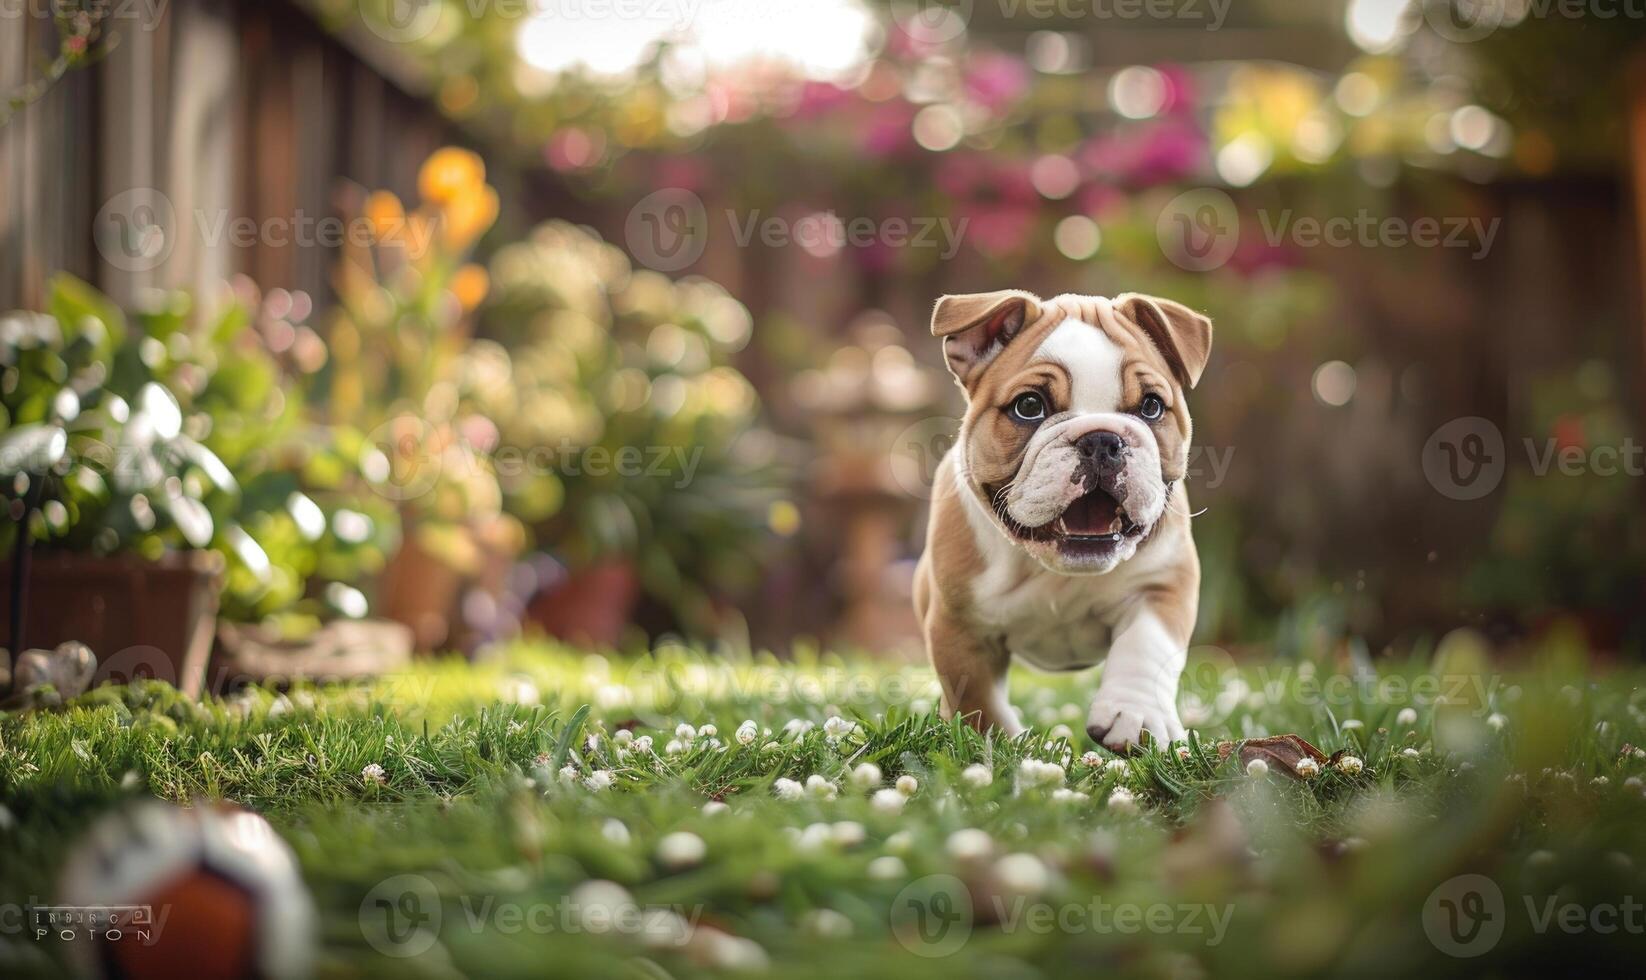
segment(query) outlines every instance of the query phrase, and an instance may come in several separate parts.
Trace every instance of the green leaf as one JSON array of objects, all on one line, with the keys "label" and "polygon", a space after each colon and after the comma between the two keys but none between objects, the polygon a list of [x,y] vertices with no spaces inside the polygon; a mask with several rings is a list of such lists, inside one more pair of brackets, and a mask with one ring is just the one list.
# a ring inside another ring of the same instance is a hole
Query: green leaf
[{"label": "green leaf", "polygon": [[171,443],[183,456],[187,461],[198,467],[217,488],[231,492],[237,491],[238,485],[231,471],[217,455],[205,446],[186,436],[179,434]]},{"label": "green leaf", "polygon": [[187,542],[195,548],[204,548],[210,545],[214,530],[213,519],[208,509],[199,501],[182,494],[166,498],[164,506]]}]

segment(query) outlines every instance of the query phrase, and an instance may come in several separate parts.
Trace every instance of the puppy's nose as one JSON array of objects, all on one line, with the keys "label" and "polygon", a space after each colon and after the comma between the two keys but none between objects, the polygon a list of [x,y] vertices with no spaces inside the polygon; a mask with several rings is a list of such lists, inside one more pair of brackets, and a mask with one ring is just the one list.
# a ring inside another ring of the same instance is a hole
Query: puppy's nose
[{"label": "puppy's nose", "polygon": [[1079,438],[1076,443],[1076,448],[1087,461],[1093,465],[1104,464],[1111,464],[1119,462],[1125,449],[1125,443],[1117,433],[1102,430],[1087,433]]}]

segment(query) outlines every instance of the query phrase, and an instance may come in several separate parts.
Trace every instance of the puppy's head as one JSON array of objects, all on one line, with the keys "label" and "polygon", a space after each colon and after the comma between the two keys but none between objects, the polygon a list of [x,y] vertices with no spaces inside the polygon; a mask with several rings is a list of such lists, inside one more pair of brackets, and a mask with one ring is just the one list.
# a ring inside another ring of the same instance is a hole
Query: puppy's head
[{"label": "puppy's head", "polygon": [[1173,301],[1128,293],[1111,299],[1066,294],[1046,300],[1018,290],[988,293],[944,296],[936,303],[931,330],[943,340],[947,363],[966,394],[968,407],[960,441],[964,479],[1003,533],[1051,570],[1067,573],[1104,573],[1130,558],[1165,514],[1171,485],[1184,478],[1192,428],[1184,393],[1197,382],[1210,354],[1211,320]]}]

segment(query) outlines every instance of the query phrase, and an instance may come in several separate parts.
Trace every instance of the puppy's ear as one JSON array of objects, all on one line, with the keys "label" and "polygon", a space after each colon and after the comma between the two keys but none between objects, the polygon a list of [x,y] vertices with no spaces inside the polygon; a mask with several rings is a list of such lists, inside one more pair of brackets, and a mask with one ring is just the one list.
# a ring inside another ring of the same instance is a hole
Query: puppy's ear
[{"label": "puppy's ear", "polygon": [[1189,389],[1196,385],[1209,359],[1212,341],[1212,324],[1209,318],[1175,301],[1134,293],[1127,293],[1116,297],[1112,303],[1116,312],[1136,324],[1144,331],[1166,359],[1180,384]]},{"label": "puppy's ear", "polygon": [[951,372],[965,386],[1025,327],[1040,316],[1039,298],[1022,290],[1002,290],[986,293],[945,295],[936,302],[931,327],[933,335],[943,338],[945,355]]}]

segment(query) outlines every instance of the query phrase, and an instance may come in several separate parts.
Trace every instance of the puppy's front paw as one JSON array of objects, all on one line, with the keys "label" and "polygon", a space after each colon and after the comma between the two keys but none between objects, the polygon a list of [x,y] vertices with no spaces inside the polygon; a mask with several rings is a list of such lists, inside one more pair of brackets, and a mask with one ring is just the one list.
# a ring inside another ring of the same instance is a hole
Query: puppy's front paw
[{"label": "puppy's front paw", "polygon": [[1174,704],[1157,702],[1154,698],[1121,692],[1106,692],[1100,689],[1088,717],[1087,732],[1094,740],[1117,752],[1142,747],[1142,732],[1148,732],[1156,745],[1163,746],[1186,738],[1186,732]]}]

